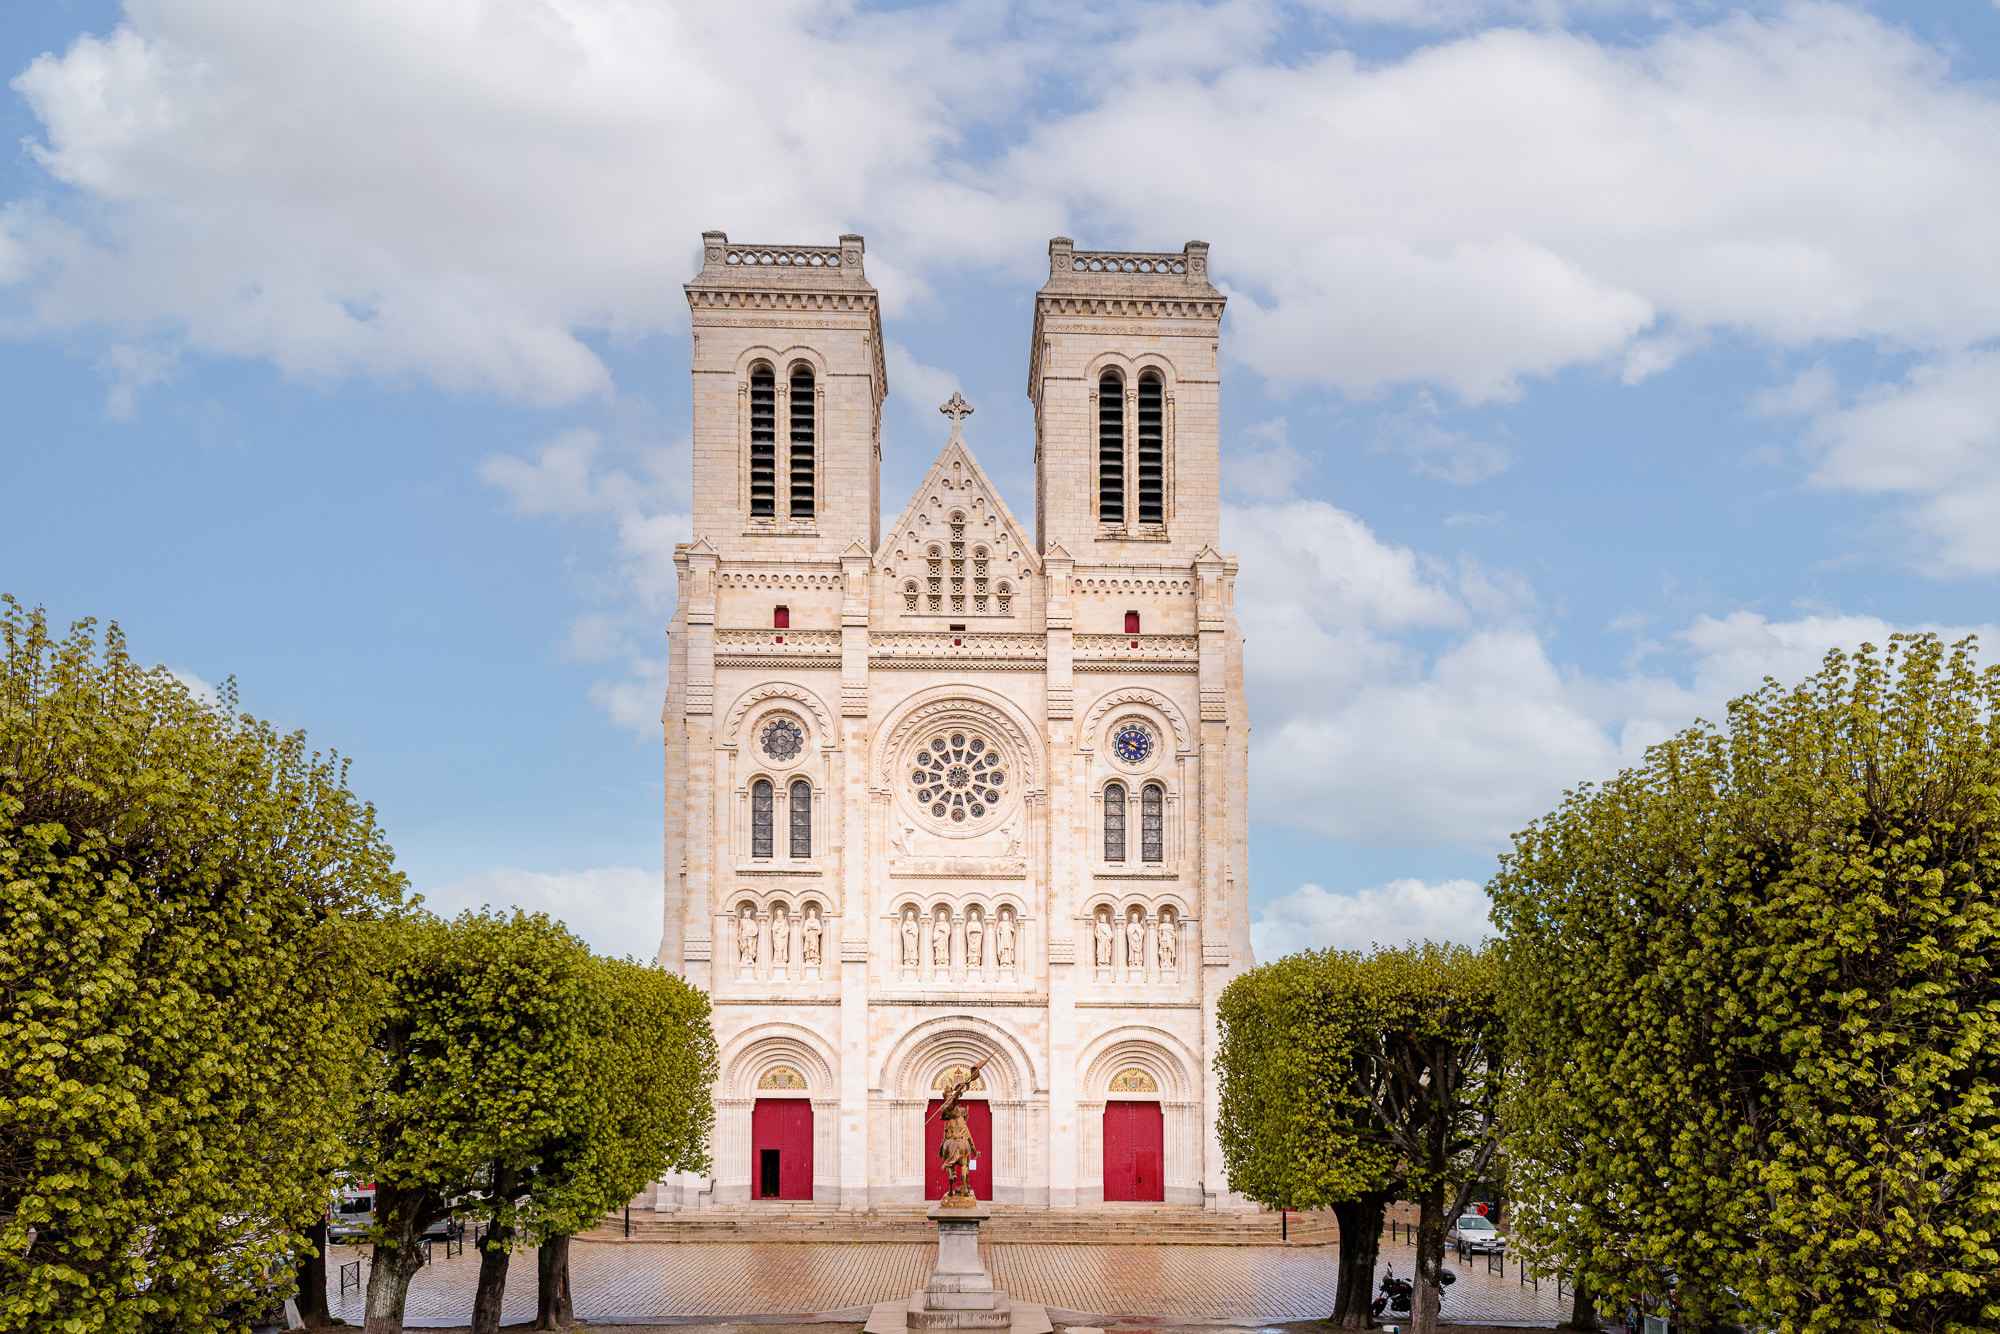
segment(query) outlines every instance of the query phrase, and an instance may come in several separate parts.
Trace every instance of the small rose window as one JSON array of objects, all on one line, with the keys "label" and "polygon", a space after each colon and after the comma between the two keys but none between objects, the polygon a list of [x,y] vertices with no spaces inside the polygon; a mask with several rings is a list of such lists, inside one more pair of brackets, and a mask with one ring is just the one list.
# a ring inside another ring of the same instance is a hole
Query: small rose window
[{"label": "small rose window", "polygon": [[1000,752],[983,737],[958,728],[936,734],[914,751],[909,778],[915,803],[935,820],[954,826],[981,821],[998,809],[1008,779]]}]

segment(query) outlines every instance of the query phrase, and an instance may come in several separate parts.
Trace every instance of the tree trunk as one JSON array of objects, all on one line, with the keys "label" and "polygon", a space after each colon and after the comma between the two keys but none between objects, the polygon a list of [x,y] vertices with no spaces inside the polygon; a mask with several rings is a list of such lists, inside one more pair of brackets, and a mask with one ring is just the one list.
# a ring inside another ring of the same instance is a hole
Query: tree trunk
[{"label": "tree trunk", "polygon": [[378,1183],[376,1198],[376,1218],[382,1235],[373,1248],[366,1303],[365,1334],[402,1334],[409,1282],[422,1264],[421,1234],[431,1220],[432,1201],[427,1191],[409,1191]]},{"label": "tree trunk", "polygon": [[486,1238],[479,1251],[480,1265],[471,1325],[472,1334],[498,1334],[514,1236],[513,1227],[495,1218],[490,1223]]},{"label": "tree trunk", "polygon": [[1420,1194],[1411,1327],[1412,1334],[1437,1334],[1441,1294],[1439,1278],[1442,1271],[1445,1246],[1446,1219],[1441,1187],[1433,1186]]},{"label": "tree trunk", "polygon": [[1374,1291],[1374,1276],[1387,1201],[1385,1195],[1371,1194],[1356,1200],[1336,1204],[1333,1209],[1338,1223],[1337,1283],[1334,1310],[1329,1319],[1335,1326],[1345,1329],[1365,1329],[1371,1326],[1370,1307]]},{"label": "tree trunk", "polygon": [[1571,1314],[1562,1328],[1594,1332],[1600,1329],[1596,1299],[1586,1283],[1578,1283],[1574,1286]]},{"label": "tree trunk", "polygon": [[556,1331],[569,1328],[575,1321],[572,1299],[569,1265],[570,1239],[568,1235],[552,1236],[541,1243],[537,1256],[538,1278],[538,1305],[535,1329],[539,1331]]},{"label": "tree trunk", "polygon": [[326,1256],[328,1242],[326,1218],[323,1213],[319,1220],[305,1230],[306,1246],[299,1258],[295,1299],[302,1326],[307,1329],[329,1328],[333,1324],[327,1301]]}]

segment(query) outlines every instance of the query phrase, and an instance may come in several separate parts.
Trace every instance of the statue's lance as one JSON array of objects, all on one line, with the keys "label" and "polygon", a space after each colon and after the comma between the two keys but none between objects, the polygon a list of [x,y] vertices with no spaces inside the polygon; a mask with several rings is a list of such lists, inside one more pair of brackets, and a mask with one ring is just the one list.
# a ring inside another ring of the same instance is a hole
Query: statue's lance
[{"label": "statue's lance", "polygon": [[[988,1056],[981,1059],[971,1066],[965,1078],[962,1082],[965,1088],[969,1089],[978,1076],[983,1067],[992,1058]],[[942,1101],[937,1109],[928,1114],[923,1124],[927,1126],[930,1120],[939,1115],[949,1101],[949,1097]]]}]

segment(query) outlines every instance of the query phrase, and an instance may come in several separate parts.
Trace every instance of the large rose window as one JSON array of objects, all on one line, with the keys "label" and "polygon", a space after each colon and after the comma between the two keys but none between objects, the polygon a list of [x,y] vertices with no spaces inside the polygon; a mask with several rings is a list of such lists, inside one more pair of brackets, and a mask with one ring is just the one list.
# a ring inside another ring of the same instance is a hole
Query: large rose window
[{"label": "large rose window", "polygon": [[951,831],[986,825],[1000,812],[1008,790],[1009,776],[1000,750],[984,737],[963,727],[939,731],[920,742],[912,753],[908,778],[912,802],[940,828]]}]

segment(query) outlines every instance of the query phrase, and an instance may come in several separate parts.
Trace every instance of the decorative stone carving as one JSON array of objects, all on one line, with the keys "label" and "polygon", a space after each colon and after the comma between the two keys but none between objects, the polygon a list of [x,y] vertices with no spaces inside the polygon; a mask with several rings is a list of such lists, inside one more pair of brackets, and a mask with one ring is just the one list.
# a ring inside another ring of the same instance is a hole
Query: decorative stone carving
[{"label": "decorative stone carving", "polygon": [[932,960],[934,967],[941,970],[950,968],[951,925],[947,911],[941,907],[936,913],[932,927]]},{"label": "decorative stone carving", "polygon": [[758,925],[749,906],[745,905],[740,909],[737,927],[737,941],[740,964],[746,971],[755,967],[757,961],[758,943]]},{"label": "decorative stone carving", "polygon": [[1128,1067],[1115,1075],[1108,1084],[1108,1092],[1129,1094],[1150,1093],[1156,1094],[1159,1090],[1157,1082],[1151,1074],[1136,1067]]},{"label": "decorative stone carving", "polygon": [[1094,966],[1107,969],[1113,967],[1116,935],[1109,908],[1099,908],[1093,927],[1094,939]]},{"label": "decorative stone carving", "polygon": [[942,1091],[955,1084],[968,1081],[966,1085],[968,1091],[986,1091],[987,1087],[982,1074],[974,1074],[963,1064],[949,1066],[938,1074],[932,1084],[933,1091]]},{"label": "decorative stone carving", "polygon": [[984,928],[981,915],[975,911],[967,917],[965,926],[966,942],[966,961],[968,969],[975,970],[980,969],[983,959],[983,948]]},{"label": "decorative stone carving", "polygon": [[918,966],[920,929],[917,919],[917,910],[912,906],[905,909],[900,927],[901,945],[900,963],[904,969],[913,970]]},{"label": "decorative stone carving", "polygon": [[802,952],[803,962],[810,967],[816,967],[821,963],[823,930],[817,906],[809,906],[806,911],[802,932]]},{"label": "decorative stone carving", "polygon": [[790,1065],[774,1065],[765,1071],[759,1079],[757,1086],[758,1091],[805,1091],[808,1086],[803,1074]]},{"label": "decorative stone carving", "polygon": [[1139,911],[1135,909],[1129,916],[1125,928],[1126,950],[1127,968],[1136,972],[1144,968],[1146,934],[1145,925]]},{"label": "decorative stone carving", "polygon": [[774,908],[771,917],[771,956],[773,964],[781,967],[789,962],[790,924],[786,909],[781,905]]},{"label": "decorative stone carving", "polygon": [[1016,930],[1012,910],[1008,908],[1002,910],[996,922],[994,931],[996,964],[1002,971],[1011,971],[1015,962]]},{"label": "decorative stone carving", "polygon": [[1162,972],[1172,972],[1177,969],[1178,959],[1178,937],[1177,922],[1170,916],[1162,916],[1157,925],[1157,942],[1159,965]]}]

